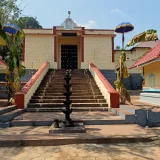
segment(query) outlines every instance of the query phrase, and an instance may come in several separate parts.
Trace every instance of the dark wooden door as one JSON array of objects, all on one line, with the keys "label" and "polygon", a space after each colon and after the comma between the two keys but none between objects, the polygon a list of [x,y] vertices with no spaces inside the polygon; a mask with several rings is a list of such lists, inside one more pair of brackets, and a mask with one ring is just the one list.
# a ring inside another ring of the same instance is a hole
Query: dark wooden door
[{"label": "dark wooden door", "polygon": [[64,69],[77,69],[78,67],[78,56],[77,45],[61,45],[61,68]]}]

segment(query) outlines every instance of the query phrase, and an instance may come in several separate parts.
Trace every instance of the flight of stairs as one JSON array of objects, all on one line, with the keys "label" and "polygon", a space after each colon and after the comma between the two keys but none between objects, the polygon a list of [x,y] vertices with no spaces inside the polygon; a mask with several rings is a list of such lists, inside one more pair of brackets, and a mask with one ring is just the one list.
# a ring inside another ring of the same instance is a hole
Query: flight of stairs
[{"label": "flight of stairs", "polygon": [[[70,72],[72,77],[71,81],[72,87],[72,95],[71,97],[72,101],[72,105],[73,111],[108,111],[108,105],[102,94],[99,89],[92,76],[88,70],[80,70],[76,69]],[[32,112],[38,111],[45,112],[43,111],[50,112],[48,111],[60,112],[64,107],[63,101],[65,98],[63,94],[65,90],[64,85],[65,81],[64,79],[66,70],[60,69],[62,70],[52,70],[50,69],[41,83],[39,87],[31,99],[26,110]]]}]

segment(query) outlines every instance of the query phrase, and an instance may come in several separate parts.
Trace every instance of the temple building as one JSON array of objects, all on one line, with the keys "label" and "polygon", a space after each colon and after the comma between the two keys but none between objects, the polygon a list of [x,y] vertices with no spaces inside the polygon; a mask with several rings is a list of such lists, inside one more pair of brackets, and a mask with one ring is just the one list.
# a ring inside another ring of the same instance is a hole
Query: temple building
[{"label": "temple building", "polygon": [[85,27],[81,27],[76,25],[70,15],[66,18],[64,22],[59,26],[55,26],[49,29],[23,29],[26,35],[24,43],[23,60],[24,64],[27,69],[38,69],[44,62],[48,61],[50,64],[50,68],[59,69],[73,68],[74,69],[87,69],[89,66],[89,62],[93,62],[99,69],[115,69],[114,58],[114,36],[115,38],[114,30],[106,29],[85,29]]}]

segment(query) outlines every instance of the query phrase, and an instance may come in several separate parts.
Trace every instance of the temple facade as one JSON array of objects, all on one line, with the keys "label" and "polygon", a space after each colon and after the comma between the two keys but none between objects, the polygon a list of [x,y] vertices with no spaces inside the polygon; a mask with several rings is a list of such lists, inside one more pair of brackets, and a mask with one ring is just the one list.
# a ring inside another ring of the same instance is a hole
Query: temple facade
[{"label": "temple facade", "polygon": [[25,29],[24,31],[26,35],[24,42],[23,59],[24,64],[27,69],[37,69],[41,67],[47,60],[50,64],[50,68],[59,69],[73,68],[74,69],[86,69],[89,67],[89,63],[92,62],[100,69],[115,69],[114,58],[114,36],[115,38],[114,30],[100,29],[86,29],[82,27],[76,25],[70,16],[59,26],[55,26],[50,29]]}]

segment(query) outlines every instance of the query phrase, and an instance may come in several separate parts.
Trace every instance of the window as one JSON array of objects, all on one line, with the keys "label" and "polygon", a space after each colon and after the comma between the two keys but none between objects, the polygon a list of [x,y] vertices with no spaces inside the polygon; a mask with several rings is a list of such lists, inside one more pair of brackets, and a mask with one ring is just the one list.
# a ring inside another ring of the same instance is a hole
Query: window
[{"label": "window", "polygon": [[149,79],[149,87],[154,88],[155,86],[155,76],[152,72],[152,74],[150,74]]}]

